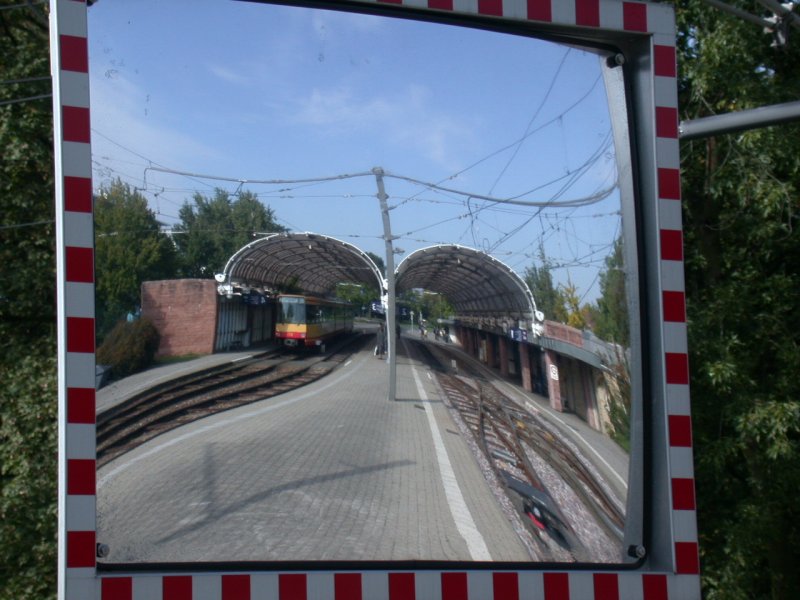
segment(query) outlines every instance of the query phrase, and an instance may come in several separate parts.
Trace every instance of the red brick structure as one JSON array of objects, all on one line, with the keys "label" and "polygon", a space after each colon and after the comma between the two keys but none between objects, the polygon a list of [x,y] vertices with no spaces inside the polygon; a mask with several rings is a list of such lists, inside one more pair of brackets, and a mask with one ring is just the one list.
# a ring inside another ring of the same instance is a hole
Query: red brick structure
[{"label": "red brick structure", "polygon": [[199,279],[182,279],[143,282],[141,289],[142,316],[152,321],[161,336],[160,344],[157,355],[162,356],[179,356],[189,354],[211,354],[214,350],[216,327],[218,297],[216,291],[216,284],[213,280]]}]

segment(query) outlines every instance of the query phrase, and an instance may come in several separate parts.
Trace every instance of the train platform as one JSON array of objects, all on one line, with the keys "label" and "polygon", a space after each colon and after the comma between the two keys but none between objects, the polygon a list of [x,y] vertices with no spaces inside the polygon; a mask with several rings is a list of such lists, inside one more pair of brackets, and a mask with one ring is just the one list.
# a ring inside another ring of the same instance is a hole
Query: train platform
[{"label": "train platform", "polygon": [[[289,392],[196,420],[159,436],[108,463],[98,471],[98,541],[111,547],[108,563],[280,560],[419,560],[516,561],[546,560],[520,531],[521,523],[499,499],[469,438],[444,401],[436,376],[410,341],[414,335],[406,331],[398,344],[396,400],[388,401],[388,361],[374,356],[369,343],[327,376]],[[152,384],[252,356],[252,352],[231,352],[154,368],[135,380],[130,378],[103,396],[105,409]]]},{"label": "train platform", "polygon": [[187,360],[182,360],[155,365],[143,371],[120,380],[114,381],[98,390],[96,394],[96,413],[100,414],[132,397],[153,387],[184,376],[254,357],[271,350],[274,346],[261,346],[240,351],[233,351],[210,354]]},{"label": "train platform", "polygon": [[530,561],[531,555],[487,482],[482,468],[442,400],[433,373],[405,342],[400,344],[396,401],[387,400],[388,362],[375,356],[369,343],[328,376],[284,394],[203,418],[161,435],[108,463],[98,471],[98,541],[110,546],[109,562],[145,562],[238,560],[421,560]]}]

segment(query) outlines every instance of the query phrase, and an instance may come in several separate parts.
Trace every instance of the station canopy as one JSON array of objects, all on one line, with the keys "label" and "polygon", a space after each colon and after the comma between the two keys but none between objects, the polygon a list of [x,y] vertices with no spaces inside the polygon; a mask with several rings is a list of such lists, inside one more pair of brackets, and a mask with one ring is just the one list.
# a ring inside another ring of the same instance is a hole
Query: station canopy
[{"label": "station canopy", "polygon": [[527,285],[510,267],[481,251],[458,245],[438,245],[417,250],[406,257],[396,268],[396,292],[419,288],[444,295],[460,317],[468,316],[479,317],[511,317],[533,321],[536,310],[533,297]]},{"label": "station canopy", "polygon": [[334,294],[338,283],[348,282],[381,288],[383,279],[379,269],[366,253],[350,244],[327,236],[310,233],[278,233],[252,241],[235,253],[228,261],[223,272],[216,276],[221,294],[245,290],[273,291],[298,288],[307,294],[324,297]]},{"label": "station canopy", "polygon": [[[256,240],[243,247],[230,258],[223,272],[216,275],[221,295],[254,290],[268,293],[288,288],[299,289],[306,293],[323,297],[333,295],[338,284],[347,282],[385,289],[383,277],[378,268],[366,253],[351,244],[324,235],[309,233],[277,233]],[[458,317],[510,317],[532,321],[535,314],[535,304],[528,286],[511,268],[483,252],[459,245],[438,245],[414,251],[397,266],[395,286],[397,294],[414,288],[442,294],[453,307]]]}]

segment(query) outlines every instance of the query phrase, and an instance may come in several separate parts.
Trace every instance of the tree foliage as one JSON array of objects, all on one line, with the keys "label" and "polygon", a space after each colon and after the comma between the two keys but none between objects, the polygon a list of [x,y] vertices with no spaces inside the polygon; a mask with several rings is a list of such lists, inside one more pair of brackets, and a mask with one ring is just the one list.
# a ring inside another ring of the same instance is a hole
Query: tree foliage
[{"label": "tree foliage", "polygon": [[147,199],[122,181],[118,180],[105,187],[101,188],[95,198],[94,210],[95,228],[96,302],[98,338],[102,339],[118,320],[135,311],[140,302],[140,289],[143,281],[164,279],[174,277],[177,271],[177,260],[175,250],[169,238],[160,231],[160,225],[153,211],[148,208]]},{"label": "tree foliage", "polygon": [[102,344],[97,350],[97,363],[112,366],[113,377],[118,379],[143,370],[152,363],[159,346],[160,336],[154,324],[145,317],[131,321],[119,321],[110,332]]},{"label": "tree foliage", "polygon": [[226,190],[217,189],[211,198],[198,193],[194,194],[192,203],[186,202],[179,211],[180,222],[173,227],[174,240],[181,257],[180,271],[182,276],[196,278],[209,278],[222,271],[229,258],[244,245],[253,241],[258,234],[287,231],[276,222],[274,211],[260,202],[254,192],[241,191],[234,200]]},{"label": "tree foliage", "polygon": [[56,531],[57,518],[56,503],[57,462],[56,457],[56,365],[54,344],[38,343],[29,348],[17,348],[16,360],[0,362],[0,375],[4,384],[0,387],[0,463],[0,575],[0,599],[55,597]]},{"label": "tree foliage", "polygon": [[525,269],[524,279],[532,293],[538,310],[544,313],[546,319],[554,321],[567,322],[568,314],[565,304],[565,299],[561,291],[554,282],[552,275],[552,268],[546,256],[542,247],[539,248],[539,266],[533,264]]},{"label": "tree foliage", "polygon": [[0,409],[0,599],[56,597],[56,439],[55,282],[52,135],[52,107],[51,98],[17,101],[50,93],[47,4],[41,3],[0,11],[0,81],[42,78],[46,79],[0,86],[0,101],[16,101],[0,107],[0,265]]},{"label": "tree foliage", "polygon": [[612,252],[605,260],[605,269],[599,274],[600,296],[597,301],[594,313],[595,324],[594,331],[602,339],[618,343],[625,347],[629,347],[629,314],[627,302],[623,256],[623,243],[621,235],[615,240]]},{"label": "tree foliage", "polygon": [[[52,106],[49,98],[4,104],[0,108],[0,216],[0,346],[3,350],[18,337],[36,338],[54,334],[54,281],[55,277],[52,151]],[[27,8],[0,11],[0,81],[16,81],[49,75],[48,35],[47,16],[43,6],[32,6]],[[0,101],[12,101],[50,93],[49,80],[35,82],[0,85]]]},{"label": "tree foliage", "polygon": [[[682,146],[682,166],[687,298],[699,528],[704,592],[708,598],[795,598],[800,590],[800,511],[795,496],[800,487],[800,336],[798,328],[800,285],[800,242],[798,216],[800,192],[800,126],[796,123],[686,142]],[[715,10],[701,0],[686,0],[678,3],[679,45],[678,52],[681,120],[688,120],[800,98],[800,41],[795,35],[784,49],[770,47],[772,38],[750,23]],[[758,5],[740,5],[747,11]]]}]

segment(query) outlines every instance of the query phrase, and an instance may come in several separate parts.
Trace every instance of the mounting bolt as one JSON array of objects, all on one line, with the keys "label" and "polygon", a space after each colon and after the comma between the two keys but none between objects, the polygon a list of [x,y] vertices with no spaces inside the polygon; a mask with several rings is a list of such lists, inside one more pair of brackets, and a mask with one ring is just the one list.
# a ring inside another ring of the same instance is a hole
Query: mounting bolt
[{"label": "mounting bolt", "polygon": [[110,549],[108,545],[101,543],[96,543],[96,556],[99,558],[106,558],[110,553]]},{"label": "mounting bolt", "polygon": [[624,65],[626,61],[625,60],[625,56],[621,53],[617,53],[608,57],[606,61],[608,67],[613,68]]},{"label": "mounting bolt", "polygon": [[639,559],[645,558],[646,554],[646,550],[644,546],[640,545],[630,545],[627,552],[629,556]]}]

